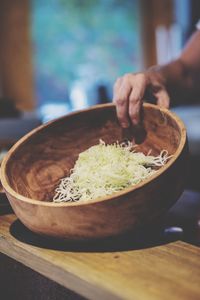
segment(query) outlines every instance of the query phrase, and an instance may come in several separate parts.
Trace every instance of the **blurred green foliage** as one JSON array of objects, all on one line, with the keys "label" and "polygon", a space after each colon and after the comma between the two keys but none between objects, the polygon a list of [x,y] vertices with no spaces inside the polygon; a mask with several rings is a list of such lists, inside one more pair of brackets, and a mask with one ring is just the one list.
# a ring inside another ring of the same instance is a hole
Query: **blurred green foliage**
[{"label": "blurred green foliage", "polygon": [[79,81],[86,85],[94,85],[100,81],[111,86],[116,78],[124,73],[138,70],[141,66],[140,27],[138,1],[136,0],[75,0],[32,0],[32,19],[33,53],[35,69],[37,96],[38,95],[39,102],[52,99],[62,99],[67,97],[67,88],[69,92],[74,81]]}]

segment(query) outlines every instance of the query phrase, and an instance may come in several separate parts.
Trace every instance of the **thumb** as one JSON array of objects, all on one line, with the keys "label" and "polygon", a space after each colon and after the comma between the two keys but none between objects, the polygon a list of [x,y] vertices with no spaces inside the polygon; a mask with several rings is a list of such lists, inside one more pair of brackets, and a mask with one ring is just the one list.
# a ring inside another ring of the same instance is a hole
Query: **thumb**
[{"label": "thumb", "polygon": [[169,93],[168,95],[167,91],[163,88],[161,89],[155,93],[154,92],[154,96],[155,96],[157,100],[157,104],[162,107],[167,108],[169,108],[170,102]]}]

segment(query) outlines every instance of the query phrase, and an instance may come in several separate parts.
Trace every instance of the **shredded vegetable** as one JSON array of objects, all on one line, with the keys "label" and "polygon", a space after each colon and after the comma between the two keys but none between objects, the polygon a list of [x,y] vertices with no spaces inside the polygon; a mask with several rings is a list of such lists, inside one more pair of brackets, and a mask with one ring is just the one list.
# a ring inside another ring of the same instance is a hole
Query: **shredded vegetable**
[{"label": "shredded vegetable", "polygon": [[160,155],[156,157],[149,155],[145,155],[140,152],[135,152],[135,148],[130,141],[127,145],[123,143],[105,144],[101,139],[99,144],[91,147],[84,152],[80,153],[74,167],[71,171],[70,176],[63,178],[55,191],[55,195],[53,199],[54,202],[62,202],[87,201],[105,196],[111,195],[116,192],[122,191],[124,189],[142,181],[156,172],[156,168],[164,165],[169,158],[168,152],[165,150],[161,151]]}]

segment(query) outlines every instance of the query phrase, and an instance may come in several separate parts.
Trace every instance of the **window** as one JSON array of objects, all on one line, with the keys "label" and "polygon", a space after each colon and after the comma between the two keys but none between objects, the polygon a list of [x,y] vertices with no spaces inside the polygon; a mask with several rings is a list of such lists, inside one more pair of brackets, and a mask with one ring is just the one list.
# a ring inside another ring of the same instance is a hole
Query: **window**
[{"label": "window", "polygon": [[141,69],[142,64],[140,34],[139,5],[137,0],[87,0],[83,1],[79,0],[56,0],[46,1],[32,0],[32,28],[33,52],[36,92],[39,110],[45,120],[50,119],[75,109],[80,109],[97,103],[101,103],[110,101],[112,97],[112,86],[115,79],[119,76],[127,72],[132,72]]}]

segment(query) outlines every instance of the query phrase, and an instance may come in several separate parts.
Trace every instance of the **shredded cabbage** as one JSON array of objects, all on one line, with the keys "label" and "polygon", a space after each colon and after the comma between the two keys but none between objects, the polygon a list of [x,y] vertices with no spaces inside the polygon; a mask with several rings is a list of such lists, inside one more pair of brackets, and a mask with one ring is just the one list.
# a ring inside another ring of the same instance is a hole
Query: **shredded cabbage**
[{"label": "shredded cabbage", "polygon": [[156,157],[149,155],[145,155],[140,152],[134,152],[134,147],[132,143],[124,144],[115,143],[106,145],[101,139],[99,144],[91,147],[84,152],[80,153],[74,167],[71,171],[70,176],[62,179],[58,187],[56,189],[53,201],[56,202],[86,201],[113,194],[142,181],[153,174],[156,170],[152,168],[159,167],[165,164],[169,157],[166,150],[161,151],[160,155]]}]

